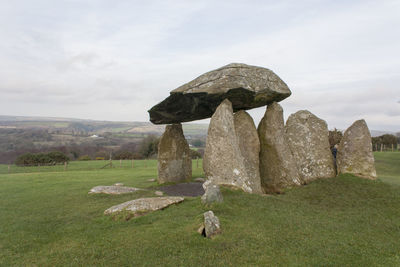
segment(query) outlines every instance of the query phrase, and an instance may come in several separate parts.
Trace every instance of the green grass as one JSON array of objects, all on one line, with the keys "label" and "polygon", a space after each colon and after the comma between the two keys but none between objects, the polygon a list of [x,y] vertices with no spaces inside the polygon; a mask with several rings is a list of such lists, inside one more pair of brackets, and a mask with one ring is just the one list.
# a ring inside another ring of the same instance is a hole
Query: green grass
[{"label": "green grass", "polygon": [[[136,198],[153,195],[152,191],[143,191],[121,196],[87,195],[88,190],[95,185],[110,185],[119,181],[129,186],[155,189],[157,184],[146,180],[156,177],[156,161],[149,161],[146,168],[138,163],[134,168],[122,168],[21,173],[0,175],[0,266],[250,266],[400,266],[400,186],[384,182],[389,177],[400,180],[399,168],[392,165],[400,158],[400,154],[390,156],[376,155],[378,174],[386,169],[385,178],[375,181],[365,180],[349,175],[342,175],[336,178],[316,181],[306,186],[293,189],[282,195],[253,195],[223,188],[224,203],[210,207],[220,219],[223,233],[212,240],[201,237],[196,231],[202,220],[202,213],[209,209],[201,205],[199,198],[188,198],[182,203],[169,208],[127,221],[116,220],[103,215],[103,211],[113,205]],[[194,177],[202,176],[201,168],[197,168],[194,160]]]},{"label": "green grass", "polygon": [[379,178],[384,181],[390,183],[400,185],[400,152],[374,152],[377,173]]},{"label": "green grass", "polygon": [[[0,174],[17,173],[31,173],[54,172],[65,172],[65,167],[63,164],[59,165],[49,166],[22,166],[10,165],[10,170],[8,167],[9,165],[0,164]],[[132,160],[113,160],[112,163],[112,169],[126,169],[135,171],[137,167],[139,169],[143,168],[146,169],[156,175],[157,161],[155,160],[133,160],[133,170],[132,167]],[[72,161],[68,163],[66,172],[74,171],[100,170],[103,166],[105,170],[109,170],[111,167],[106,165],[110,162],[107,160],[94,160],[90,161]],[[198,171],[201,171],[202,167],[202,160],[200,160],[197,166],[197,161],[193,161],[193,176],[199,175]]]}]

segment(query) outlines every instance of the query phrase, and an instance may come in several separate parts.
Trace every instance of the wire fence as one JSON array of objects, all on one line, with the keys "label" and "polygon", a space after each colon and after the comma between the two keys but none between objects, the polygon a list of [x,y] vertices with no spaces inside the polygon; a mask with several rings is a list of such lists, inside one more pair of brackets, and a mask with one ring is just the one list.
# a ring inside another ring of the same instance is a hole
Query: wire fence
[{"label": "wire fence", "polygon": [[373,151],[379,151],[383,152],[385,151],[389,151],[393,152],[400,151],[400,145],[398,144],[392,144],[388,145],[382,144],[374,144],[372,145]]}]

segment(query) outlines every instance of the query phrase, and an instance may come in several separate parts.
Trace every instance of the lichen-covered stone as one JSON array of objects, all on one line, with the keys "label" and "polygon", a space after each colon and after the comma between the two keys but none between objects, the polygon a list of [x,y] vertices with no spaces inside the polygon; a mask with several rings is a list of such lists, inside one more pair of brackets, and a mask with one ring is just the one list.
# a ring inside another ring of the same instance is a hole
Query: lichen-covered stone
[{"label": "lichen-covered stone", "polygon": [[327,125],[325,121],[317,117],[307,110],[301,110],[289,116],[285,128],[286,136],[288,144],[298,168],[300,177],[300,178],[304,184],[319,178],[331,178],[336,176],[334,164],[329,142],[329,133]]},{"label": "lichen-covered stone", "polygon": [[235,129],[239,144],[240,152],[244,159],[244,163],[245,171],[248,177],[248,182],[253,190],[254,193],[263,193],[261,185],[260,175],[259,168],[259,161],[260,143],[256,127],[253,120],[249,114],[246,111],[242,110],[234,113],[234,121]]},{"label": "lichen-covered stone", "polygon": [[125,202],[121,204],[113,206],[103,212],[107,215],[120,212],[125,211],[129,212],[135,215],[140,215],[145,214],[149,212],[159,210],[167,207],[173,204],[176,204],[184,201],[184,197],[175,197],[169,196],[171,197],[164,197],[142,198],[133,200]]},{"label": "lichen-covered stone", "polygon": [[364,178],[373,179],[377,178],[374,162],[374,158],[372,151],[371,135],[365,120],[359,120],[355,122],[345,131],[338,148],[337,155],[337,165],[338,173],[350,173]]},{"label": "lichen-covered stone", "polygon": [[220,222],[217,216],[216,217],[212,211],[208,211],[203,214],[204,216],[204,220],[205,234],[207,238],[211,238],[215,236],[216,235],[221,233],[221,227]]},{"label": "lichen-covered stone", "polygon": [[191,179],[192,171],[192,165],[191,154],[190,149],[186,140],[184,136],[181,124],[175,124],[171,125],[167,125],[164,134],[161,136],[158,147],[158,183],[173,182],[189,181]]},{"label": "lichen-covered stone", "polygon": [[235,132],[234,119],[231,102],[226,99],[219,106],[212,117],[209,126],[203,162],[203,166],[206,178],[216,184],[230,185],[241,188],[246,192],[253,193],[254,191],[253,186],[246,172],[244,164],[244,160],[239,147],[239,142]]},{"label": "lichen-covered stone", "polygon": [[260,140],[260,171],[261,183],[266,193],[280,193],[286,188],[302,184],[298,172],[298,171],[289,147],[286,141],[283,116],[283,108],[276,102],[269,105],[258,127],[258,132]]},{"label": "lichen-covered stone", "polygon": [[208,205],[213,203],[216,202],[220,203],[223,202],[223,197],[221,192],[219,186],[213,183],[211,182],[213,181],[207,180],[203,185],[204,190],[205,192],[203,196],[201,198],[202,203]]},{"label": "lichen-covered stone", "polygon": [[150,117],[150,121],[156,124],[161,124],[176,123],[197,120],[211,117],[217,108],[224,99],[229,99],[233,106],[234,111],[250,109],[266,105],[275,101],[278,102],[290,96],[291,92],[285,83],[274,73],[270,70],[265,68],[236,63],[232,63],[218,69],[205,73],[192,81],[179,87],[171,92],[169,97],[149,110]]},{"label": "lichen-covered stone", "polygon": [[90,194],[115,194],[113,195],[132,193],[142,189],[131,187],[127,187],[119,185],[114,185],[112,186],[97,186],[89,190],[91,191],[87,192]]}]

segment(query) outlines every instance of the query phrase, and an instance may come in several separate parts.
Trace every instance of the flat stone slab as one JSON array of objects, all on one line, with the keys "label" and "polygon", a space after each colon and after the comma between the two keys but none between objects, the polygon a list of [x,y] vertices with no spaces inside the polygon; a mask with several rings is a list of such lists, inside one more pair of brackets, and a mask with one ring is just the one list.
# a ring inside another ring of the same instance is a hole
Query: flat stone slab
[{"label": "flat stone slab", "polygon": [[200,196],[204,194],[205,192],[202,186],[202,183],[196,182],[192,182],[188,183],[182,183],[178,184],[159,187],[159,190],[170,196],[187,196],[191,197]]},{"label": "flat stone slab", "polygon": [[132,187],[128,187],[116,185],[112,185],[114,186],[97,186],[93,188],[89,191],[89,194],[101,194],[99,193],[108,194],[123,194],[132,193],[142,189]]},{"label": "flat stone slab", "polygon": [[184,201],[184,197],[168,197],[164,197],[142,198],[133,200],[125,202],[121,204],[113,206],[103,212],[107,215],[123,211],[127,211],[131,212],[136,215],[142,215],[146,213],[158,210],[163,209],[173,204],[176,204]]},{"label": "flat stone slab", "polygon": [[155,124],[168,124],[192,121],[208,118],[212,116],[216,109],[224,99],[229,99],[232,105],[234,111],[251,109],[269,104],[273,102],[278,102],[290,96],[291,92],[287,85],[272,71],[265,68],[238,63],[233,63],[215,70],[208,72],[170,92],[170,96],[149,110],[150,117],[150,121]]}]

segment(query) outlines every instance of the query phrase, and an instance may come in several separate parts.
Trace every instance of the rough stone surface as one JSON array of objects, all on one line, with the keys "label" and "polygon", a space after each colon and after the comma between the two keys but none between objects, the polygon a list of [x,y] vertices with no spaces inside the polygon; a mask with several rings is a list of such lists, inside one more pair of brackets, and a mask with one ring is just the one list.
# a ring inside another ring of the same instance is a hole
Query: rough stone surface
[{"label": "rough stone surface", "polygon": [[221,228],[219,220],[217,216],[216,217],[212,211],[208,211],[204,213],[204,221],[205,231],[206,237],[211,238],[216,235],[221,233]]},{"label": "rough stone surface", "polygon": [[266,193],[280,193],[286,188],[302,184],[298,172],[298,171],[289,147],[286,141],[283,116],[283,109],[278,103],[274,103],[268,106],[266,112],[259,125],[258,130],[260,141],[260,173],[262,185]]},{"label": "rough stone surface", "polygon": [[194,181],[200,183],[204,183],[206,181],[205,178],[197,178],[195,179],[194,180]]},{"label": "rough stone surface", "polygon": [[155,191],[155,194],[158,196],[162,196],[165,194],[161,191]]},{"label": "rough stone surface", "polygon": [[137,188],[121,186],[117,185],[112,185],[114,186],[97,186],[91,189],[90,188],[89,194],[97,194],[101,193],[106,194],[123,194],[136,192],[137,191],[142,189]]},{"label": "rough stone surface", "polygon": [[240,151],[244,159],[244,163],[245,171],[249,179],[248,182],[251,183],[251,187],[254,193],[263,193],[261,185],[260,175],[259,168],[259,161],[260,143],[256,127],[253,120],[249,114],[246,111],[242,110],[234,113],[234,119],[235,131],[238,139]]},{"label": "rough stone surface", "polygon": [[235,132],[233,111],[232,110],[232,106],[229,100],[225,99],[217,109],[211,119],[209,126],[208,133],[203,161],[203,167],[206,178],[216,184],[221,184],[230,185],[241,188],[246,192],[252,193],[254,190],[253,186],[246,172],[244,164],[244,159],[240,151],[238,139]]},{"label": "rough stone surface", "polygon": [[317,117],[307,110],[301,110],[289,116],[285,128],[286,136],[288,144],[298,168],[300,177],[300,178],[304,184],[319,178],[331,178],[336,176],[333,158],[330,148],[329,139],[329,133],[327,125],[325,121]]},{"label": "rough stone surface", "polygon": [[137,199],[130,201],[125,202],[121,204],[113,206],[105,211],[104,214],[108,215],[111,214],[123,211],[127,211],[137,215],[139,215],[158,210],[165,208],[173,204],[181,203],[185,199],[182,197],[155,197],[153,198],[143,198]]},{"label": "rough stone surface", "polygon": [[191,179],[192,173],[192,165],[191,154],[190,149],[186,140],[184,136],[181,124],[174,124],[172,125],[167,125],[164,134],[161,136],[158,147],[158,183],[187,181]]},{"label": "rough stone surface", "polygon": [[223,202],[223,198],[222,194],[218,185],[214,184],[209,180],[203,184],[203,187],[205,191],[204,195],[201,198],[202,203],[205,204],[211,204],[215,202]]},{"label": "rough stone surface", "polygon": [[269,69],[237,63],[233,63],[218,69],[205,73],[192,81],[179,87],[171,92],[169,97],[149,110],[150,117],[150,121],[156,124],[166,124],[197,120],[211,117],[221,102],[225,99],[229,99],[233,105],[233,111],[250,109],[266,105],[275,101],[278,102],[290,96],[291,92],[285,83],[274,73]]},{"label": "rough stone surface", "polygon": [[377,178],[372,151],[371,135],[365,120],[359,120],[355,122],[345,131],[338,148],[337,155],[337,165],[338,173],[351,173],[360,177],[371,179],[375,179]]}]

